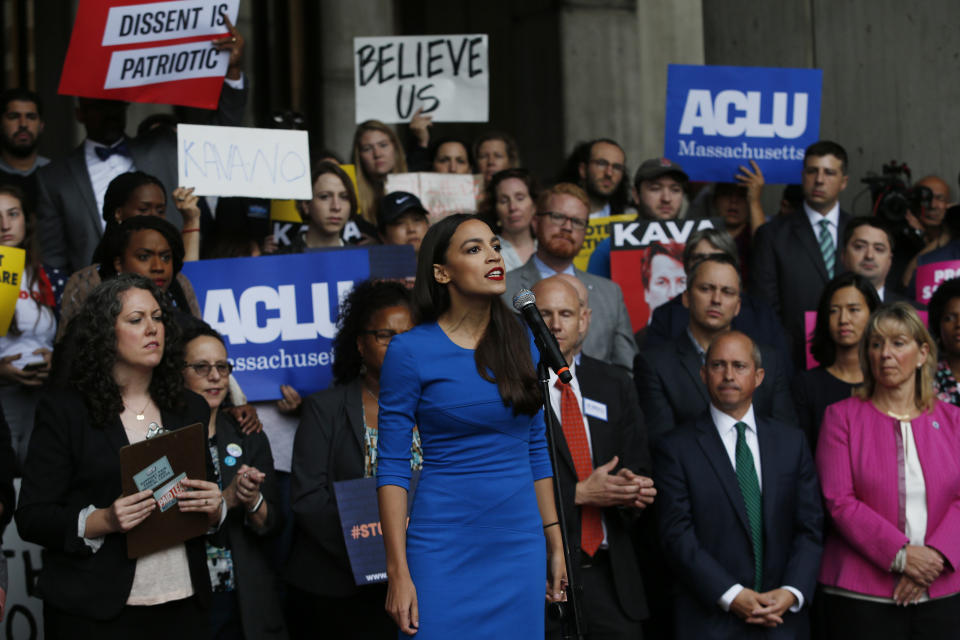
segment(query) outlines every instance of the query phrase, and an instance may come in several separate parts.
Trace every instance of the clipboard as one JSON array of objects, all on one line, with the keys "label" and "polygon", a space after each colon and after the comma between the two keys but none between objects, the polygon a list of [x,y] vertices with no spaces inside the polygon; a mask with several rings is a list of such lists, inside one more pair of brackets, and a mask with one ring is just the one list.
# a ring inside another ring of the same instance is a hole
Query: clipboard
[{"label": "clipboard", "polygon": [[[139,492],[134,476],[145,472],[165,458],[175,477],[183,473],[190,479],[206,479],[204,427],[200,422],[192,425],[173,430],[150,439],[122,447],[119,452],[123,495],[127,496]],[[173,504],[167,509],[156,508],[144,521],[127,533],[127,557],[133,559],[167,548],[206,533],[209,528],[209,520],[205,513],[183,513]],[[169,478],[163,478],[159,485],[150,489],[161,489],[170,483]]]}]

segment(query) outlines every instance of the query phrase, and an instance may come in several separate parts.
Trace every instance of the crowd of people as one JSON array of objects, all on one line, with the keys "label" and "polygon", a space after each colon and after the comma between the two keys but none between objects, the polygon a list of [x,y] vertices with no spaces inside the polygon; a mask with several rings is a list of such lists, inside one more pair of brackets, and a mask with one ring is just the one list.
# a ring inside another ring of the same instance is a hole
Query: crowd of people
[{"label": "crowd of people", "polygon": [[[246,97],[241,37],[235,30],[215,45],[232,53],[218,111],[149,118],[129,137],[124,103],[79,98],[75,115],[87,134],[82,144],[60,159],[37,153],[44,126],[42,100],[32,91],[11,88],[0,95],[0,244],[25,250],[25,266],[13,320],[0,345],[0,526],[15,516],[20,536],[45,548],[36,591],[43,600],[45,637],[340,638],[561,637],[565,621],[551,615],[577,584],[582,624],[590,638],[951,638],[960,623],[960,280],[944,281],[927,307],[915,301],[915,269],[960,248],[949,185],[936,175],[917,181],[929,193],[896,224],[880,216],[853,217],[839,207],[850,171],[844,146],[826,139],[807,147],[797,184],[785,188],[779,211],[764,211],[762,166],[741,166],[728,183],[697,184],[670,158],[645,158],[631,178],[626,150],[610,137],[578,144],[553,183],[540,184],[510,134],[491,130],[472,141],[436,136],[430,116],[417,111],[404,134],[376,120],[358,125],[349,154],[315,151],[310,200],[294,203],[304,223],[286,243],[257,221],[270,202],[198,195],[176,181],[175,126],[184,121],[240,125]],[[290,386],[277,387],[277,401],[249,403],[232,370],[228,342],[203,321],[195,291],[182,269],[185,262],[326,250],[368,244],[409,245],[417,258],[416,279],[358,282],[340,306],[330,388],[303,398]],[[152,491],[122,492],[119,449],[194,423],[204,425],[206,476],[186,479],[178,509],[206,517],[207,533],[134,559],[127,556],[127,535],[158,509]],[[644,221],[715,218],[722,224],[691,233],[684,246],[653,245],[641,269],[650,321],[635,333],[621,287],[611,279],[611,241],[597,243],[585,271],[574,265],[592,218],[620,214]],[[388,583],[355,585],[338,515],[334,482],[376,477]],[[410,171],[475,174],[482,185],[476,209],[435,221],[414,193],[386,192],[386,176]],[[529,288],[573,375],[568,384],[551,371],[548,398],[541,397],[536,376],[537,349],[512,310],[513,295]],[[557,503],[565,511],[571,575],[565,566]],[[558,440],[552,469],[544,430],[553,421]],[[407,494],[415,470],[420,482],[408,517]],[[16,505],[11,484],[15,474],[23,478]],[[355,182],[341,164],[345,157],[354,163]]]}]

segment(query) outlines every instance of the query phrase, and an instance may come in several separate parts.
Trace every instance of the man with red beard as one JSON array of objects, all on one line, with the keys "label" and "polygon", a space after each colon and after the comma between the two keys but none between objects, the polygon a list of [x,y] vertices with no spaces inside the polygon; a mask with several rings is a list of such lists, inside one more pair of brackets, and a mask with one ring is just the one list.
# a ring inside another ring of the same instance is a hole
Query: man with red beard
[{"label": "man with red beard", "polygon": [[529,289],[540,280],[563,272],[576,277],[588,288],[591,314],[591,329],[584,341],[582,350],[586,355],[619,366],[628,372],[632,372],[633,359],[636,352],[630,321],[619,286],[609,279],[588,273],[574,267],[573,260],[582,247],[589,216],[589,201],[585,192],[578,186],[568,183],[559,183],[541,193],[537,201],[537,213],[533,220],[533,226],[538,242],[538,250],[525,265],[506,274],[507,287],[503,299],[511,308],[513,298],[521,288]]}]

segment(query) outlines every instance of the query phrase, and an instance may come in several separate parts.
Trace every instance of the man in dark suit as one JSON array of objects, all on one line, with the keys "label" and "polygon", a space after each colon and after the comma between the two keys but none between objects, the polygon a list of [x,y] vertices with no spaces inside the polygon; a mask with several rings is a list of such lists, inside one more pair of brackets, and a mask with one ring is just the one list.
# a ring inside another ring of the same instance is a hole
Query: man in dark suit
[{"label": "man in dark suit", "polygon": [[[575,580],[583,586],[582,610],[588,636],[595,639],[641,638],[641,622],[647,615],[646,597],[630,532],[632,523],[653,500],[656,493],[650,475],[650,462],[644,425],[629,378],[621,369],[578,353],[582,335],[588,332],[589,319],[576,289],[562,275],[542,280],[533,288],[545,322],[555,336],[575,378],[569,385],[558,384],[556,374],[551,374],[551,407],[558,423],[558,473],[567,525],[567,539],[574,556]],[[547,638],[559,638],[559,628],[549,619]]]},{"label": "man in dark suit", "polygon": [[[102,213],[104,195],[111,180],[121,173],[139,170],[156,177],[163,183],[167,196],[166,219],[180,228],[183,222],[173,197],[173,191],[178,185],[176,138],[170,131],[158,131],[131,138],[125,135],[128,102],[79,98],[75,118],[85,127],[87,139],[65,157],[54,161],[37,171],[37,229],[44,262],[49,265],[75,271],[90,264],[93,252],[102,236],[105,223]],[[231,26],[231,36],[213,41],[215,46],[230,53],[230,61],[217,112],[208,124],[237,126],[241,124],[246,95],[241,69],[243,37]]]},{"label": "man in dark suit", "polygon": [[[742,291],[740,298],[740,311],[733,319],[731,327],[749,335],[758,342],[775,348],[786,369],[790,371],[790,346],[783,328],[777,315],[765,301]],[[689,311],[683,303],[681,294],[654,310],[650,324],[635,335],[638,349],[649,348],[678,339],[686,334],[690,319]],[[737,247],[733,238],[723,229],[705,228],[692,232],[684,249],[684,270],[689,272],[693,262],[708,255],[722,253],[739,263]]]},{"label": "man in dark suit", "polygon": [[752,340],[741,332],[728,332],[711,343],[701,375],[711,398],[710,408],[696,421],[667,434],[656,444],[656,480],[659,490],[658,526],[667,562],[674,568],[679,587],[674,610],[677,639],[809,638],[808,604],[813,593],[820,562],[822,514],[816,470],[802,431],[754,413],[752,395],[765,377],[759,352]]},{"label": "man in dark suit", "polygon": [[791,338],[793,362],[799,367],[805,360],[805,337],[804,312],[815,310],[824,287],[829,280],[840,271],[839,242],[850,216],[839,209],[839,195],[847,186],[847,154],[841,145],[830,141],[817,141],[805,150],[802,178],[804,199],[803,210],[793,215],[779,217],[759,227],[754,239],[753,263],[750,270],[752,292],[772,305]]},{"label": "man in dark suit", "polygon": [[531,289],[539,280],[564,272],[580,279],[590,292],[590,308],[592,312],[592,329],[584,341],[583,352],[592,357],[618,366],[631,373],[636,350],[630,320],[619,285],[606,278],[582,271],[574,266],[573,261],[584,241],[589,215],[589,201],[585,192],[578,186],[568,183],[560,183],[541,193],[537,202],[537,213],[532,223],[538,240],[538,251],[521,267],[506,273],[506,290],[503,296],[504,302],[512,308],[512,299],[521,288]]},{"label": "man in dark suit", "polygon": [[[688,285],[682,299],[691,314],[686,333],[675,340],[646,350],[638,355],[635,361],[635,382],[641,408],[648,424],[652,442],[679,424],[695,419],[708,407],[709,397],[700,375],[704,355],[708,346],[718,336],[731,330],[732,321],[740,311],[740,276],[735,261],[725,254],[714,254],[695,261],[688,275]],[[767,372],[766,382],[758,391],[756,399],[757,413],[794,425],[796,418],[789,390],[788,372],[773,348],[760,346]]]},{"label": "man in dark suit", "polygon": [[863,216],[850,220],[844,230],[841,246],[842,250],[841,259],[844,269],[862,276],[874,285],[882,302],[889,303],[904,301],[921,310],[926,309],[925,305],[903,295],[892,288],[886,286],[886,280],[892,266],[894,242],[890,228],[877,216]]}]

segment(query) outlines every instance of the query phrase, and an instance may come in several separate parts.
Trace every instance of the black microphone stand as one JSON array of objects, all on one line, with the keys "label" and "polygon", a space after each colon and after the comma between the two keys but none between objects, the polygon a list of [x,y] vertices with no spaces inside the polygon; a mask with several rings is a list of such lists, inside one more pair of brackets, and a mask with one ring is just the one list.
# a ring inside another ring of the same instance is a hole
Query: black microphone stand
[{"label": "black microphone stand", "polygon": [[[566,602],[553,603],[553,613],[560,620],[563,640],[583,640],[582,617],[580,606],[581,589],[575,577],[569,545],[566,522],[558,471],[558,456],[556,432],[556,420],[551,407],[549,387],[550,379],[549,367],[541,359],[538,365],[538,377],[544,404],[544,416],[546,428],[546,435],[551,462],[555,498],[567,576]],[[539,339],[535,337],[538,349],[542,354],[545,350]]]}]

